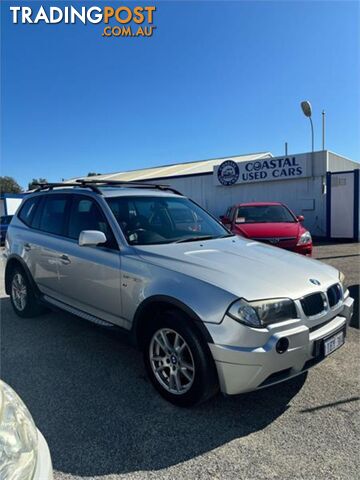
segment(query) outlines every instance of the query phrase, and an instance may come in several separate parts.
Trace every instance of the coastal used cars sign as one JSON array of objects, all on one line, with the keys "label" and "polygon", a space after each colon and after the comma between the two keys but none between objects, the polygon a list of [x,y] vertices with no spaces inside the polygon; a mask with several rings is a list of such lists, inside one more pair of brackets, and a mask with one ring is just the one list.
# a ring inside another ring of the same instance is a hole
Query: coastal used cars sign
[{"label": "coastal used cars sign", "polygon": [[214,168],[214,182],[219,185],[230,186],[236,184],[255,182],[281,180],[301,178],[309,176],[308,171],[308,159],[306,155],[298,155],[300,156],[280,157],[262,159],[246,162],[236,162],[229,158]]}]

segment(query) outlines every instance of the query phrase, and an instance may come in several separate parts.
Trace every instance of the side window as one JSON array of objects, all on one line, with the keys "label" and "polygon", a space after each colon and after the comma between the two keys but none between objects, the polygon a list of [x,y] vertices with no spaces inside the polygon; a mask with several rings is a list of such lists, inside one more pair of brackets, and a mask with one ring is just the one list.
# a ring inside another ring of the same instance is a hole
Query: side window
[{"label": "side window", "polygon": [[70,196],[66,195],[50,195],[44,198],[44,203],[39,224],[39,229],[45,232],[60,235],[64,235],[65,231],[66,210],[70,200]]},{"label": "side window", "polygon": [[107,240],[106,244],[100,245],[109,248],[115,248],[116,242],[110,227],[104,215],[96,201],[88,197],[78,195],[74,197],[70,214],[68,232],[68,236],[73,239],[78,240],[81,231],[86,230],[95,230],[102,231],[106,236]]},{"label": "side window", "polygon": [[39,197],[34,197],[25,201],[20,210],[18,216],[19,219],[28,226],[31,226],[32,220],[33,220],[36,209],[39,202]]}]

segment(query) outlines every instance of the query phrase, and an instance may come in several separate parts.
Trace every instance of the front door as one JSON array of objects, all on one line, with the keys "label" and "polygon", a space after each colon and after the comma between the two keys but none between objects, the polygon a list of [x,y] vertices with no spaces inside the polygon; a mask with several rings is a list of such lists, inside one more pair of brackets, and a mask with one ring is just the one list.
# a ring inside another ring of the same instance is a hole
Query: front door
[{"label": "front door", "polygon": [[[59,280],[59,292],[61,296],[61,300],[67,304],[99,318],[126,327],[126,322],[122,321],[121,312],[120,272],[121,260],[120,251],[111,229],[97,201],[89,196],[85,195],[74,195],[70,209],[66,244],[63,244],[60,258],[61,262]],[[96,230],[104,232],[107,238],[106,244],[95,246],[79,246],[78,239],[82,230]]]}]

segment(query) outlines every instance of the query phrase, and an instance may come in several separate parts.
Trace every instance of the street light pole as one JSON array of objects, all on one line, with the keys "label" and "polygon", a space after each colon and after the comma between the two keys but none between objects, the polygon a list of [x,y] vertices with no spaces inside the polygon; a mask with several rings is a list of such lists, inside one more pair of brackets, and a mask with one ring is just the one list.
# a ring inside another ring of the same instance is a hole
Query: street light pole
[{"label": "street light pole", "polygon": [[312,119],[312,110],[311,105],[309,101],[302,101],[301,103],[301,107],[303,112],[305,116],[309,118],[311,126],[312,142],[312,152],[314,152],[314,131]]},{"label": "street light pole", "polygon": [[325,148],[325,112],[323,109],[322,114],[322,149],[324,152]]},{"label": "street light pole", "polygon": [[312,140],[312,152],[314,152],[314,131],[313,124],[311,116],[309,118],[311,126]]}]

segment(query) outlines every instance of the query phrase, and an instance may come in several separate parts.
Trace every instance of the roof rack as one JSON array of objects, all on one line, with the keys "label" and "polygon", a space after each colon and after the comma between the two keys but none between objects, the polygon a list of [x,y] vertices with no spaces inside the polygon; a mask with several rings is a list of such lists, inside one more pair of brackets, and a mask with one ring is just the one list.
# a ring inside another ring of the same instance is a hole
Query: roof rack
[{"label": "roof rack", "polygon": [[52,190],[55,188],[76,187],[81,188],[88,188],[97,193],[102,195],[100,188],[105,187],[113,187],[136,188],[155,189],[163,191],[170,191],[178,195],[182,195],[180,192],[172,188],[168,185],[148,183],[144,183],[135,181],[127,181],[105,180],[93,180],[79,179],[74,182],[68,183],[50,183],[46,182],[42,183],[35,183],[36,188],[33,192],[38,192],[44,190]]},{"label": "roof rack", "polygon": [[101,191],[94,185],[90,185],[75,183],[74,182],[70,183],[53,183],[45,182],[43,183],[34,183],[34,186],[36,186],[36,188],[33,192],[38,192],[44,190],[52,190],[55,188],[76,187],[80,187],[88,188],[92,190],[97,193],[101,194]]},{"label": "roof rack", "polygon": [[74,181],[80,185],[87,186],[93,186],[95,185],[100,187],[104,187],[108,186],[111,187],[118,186],[116,187],[135,188],[145,188],[163,190],[172,192],[179,195],[183,194],[166,184],[162,184],[148,183],[140,181],[103,180],[93,180],[79,179]]}]

